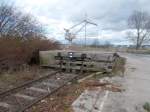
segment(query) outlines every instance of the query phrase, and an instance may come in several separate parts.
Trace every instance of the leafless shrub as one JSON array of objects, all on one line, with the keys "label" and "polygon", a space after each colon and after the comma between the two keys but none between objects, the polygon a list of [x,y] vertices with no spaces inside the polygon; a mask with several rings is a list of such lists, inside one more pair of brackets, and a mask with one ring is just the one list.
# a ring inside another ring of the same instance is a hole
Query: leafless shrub
[{"label": "leafless shrub", "polygon": [[55,49],[59,48],[59,43],[55,41],[48,39],[43,35],[45,35],[45,31],[43,25],[39,22],[32,16],[28,14],[26,14],[20,11],[16,7],[5,4],[0,3],[0,67],[1,69],[5,69],[7,70],[11,68],[15,69],[19,67],[20,67],[20,65],[28,64],[33,57],[33,53],[38,50],[48,50]]}]

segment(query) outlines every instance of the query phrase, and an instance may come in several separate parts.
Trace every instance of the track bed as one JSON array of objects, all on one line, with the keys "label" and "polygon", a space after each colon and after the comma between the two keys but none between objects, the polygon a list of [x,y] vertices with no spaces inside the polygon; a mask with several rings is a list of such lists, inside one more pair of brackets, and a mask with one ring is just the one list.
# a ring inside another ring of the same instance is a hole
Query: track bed
[{"label": "track bed", "polygon": [[76,75],[74,74],[64,73],[58,72],[54,72],[54,71],[48,75],[35,80],[31,81],[19,86],[7,91],[0,93],[0,112],[22,112],[29,108],[36,103],[41,100],[55,92],[55,91],[59,89],[65,85],[69,82],[76,78]]}]

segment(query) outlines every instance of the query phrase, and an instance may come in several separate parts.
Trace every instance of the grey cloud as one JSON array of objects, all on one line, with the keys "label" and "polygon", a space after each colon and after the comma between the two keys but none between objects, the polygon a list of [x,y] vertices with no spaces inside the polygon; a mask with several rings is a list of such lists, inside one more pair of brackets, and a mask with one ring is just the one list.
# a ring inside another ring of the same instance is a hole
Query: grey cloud
[{"label": "grey cloud", "polygon": [[[89,18],[92,19],[98,23],[103,29],[110,29],[119,30],[123,30],[127,28],[125,23],[130,14],[135,10],[139,9],[140,10],[144,10],[149,11],[150,9],[150,0],[106,0],[108,1],[104,0],[59,0],[56,5],[51,5],[51,2],[49,2],[43,6],[36,7],[35,5],[33,8],[33,13],[37,13],[37,15],[43,16],[47,16],[48,18],[52,18],[57,20],[66,19],[67,21],[71,21],[75,23],[79,22],[79,21],[83,20],[85,13],[87,13]],[[21,0],[16,0],[19,1]]]},{"label": "grey cloud", "polygon": [[[107,31],[111,30],[113,40],[110,39],[112,42],[117,41],[122,41],[122,39],[120,40],[117,38],[116,40],[114,35],[113,34],[113,30],[114,32],[118,31],[119,32],[124,31],[128,29],[127,24],[127,20],[128,18],[134,10],[139,10],[146,11],[150,13],[150,0],[30,0],[7,0],[10,1],[16,2],[16,5],[20,6],[24,6],[26,8],[32,8],[31,13],[32,13],[37,16],[45,17],[48,19],[53,19],[57,21],[61,21],[64,20],[70,23],[76,24],[83,20],[85,16],[85,13],[87,13],[89,19],[90,19],[94,22],[96,22],[99,26],[96,28],[92,27],[94,26],[89,26],[87,30],[91,32],[89,34],[93,35],[97,33],[98,28],[100,33],[102,30]],[[41,1],[42,2],[47,1],[46,4],[39,5],[35,5],[34,2],[31,6],[27,4],[26,5],[26,1],[33,2],[31,1],[37,2]],[[57,24],[50,26],[51,30],[51,34],[53,32],[57,32],[60,30],[55,31],[53,31],[57,29],[51,28]],[[56,1],[55,5],[51,2]],[[120,33],[119,37],[123,36]],[[85,33],[83,32],[82,32],[80,33]],[[118,36],[118,34],[115,35]]]},{"label": "grey cloud", "polygon": [[[111,0],[107,1],[103,0],[86,0],[86,3],[85,1],[79,2],[82,3],[78,6],[75,6],[77,7],[71,9],[69,14],[68,15],[70,14],[72,16],[68,19],[73,20],[77,20],[78,21],[83,19],[83,13],[86,13],[83,11],[86,11],[89,17],[90,18],[95,20],[104,28],[102,29],[107,29],[122,30],[126,28],[126,24],[125,24],[129,16],[135,10],[144,10],[149,11],[150,8],[146,5],[149,4],[150,4],[150,1],[148,0],[143,0],[145,1],[139,0],[139,2],[136,0]],[[77,12],[76,13],[72,13],[70,12],[75,12],[71,10],[77,10]],[[80,8],[80,12],[79,10]],[[145,7],[146,6],[148,7]]]}]

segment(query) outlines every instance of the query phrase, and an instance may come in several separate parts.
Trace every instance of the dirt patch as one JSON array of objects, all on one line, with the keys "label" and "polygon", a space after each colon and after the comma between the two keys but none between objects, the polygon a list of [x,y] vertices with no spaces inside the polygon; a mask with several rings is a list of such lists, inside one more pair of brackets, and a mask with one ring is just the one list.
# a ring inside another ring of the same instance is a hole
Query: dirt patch
[{"label": "dirt patch", "polygon": [[114,92],[120,92],[124,91],[124,90],[121,85],[117,85],[106,81],[107,82],[102,82],[93,80],[89,80],[89,81],[84,82],[85,87],[87,87],[89,89],[94,89],[101,88],[103,90],[108,90]]}]

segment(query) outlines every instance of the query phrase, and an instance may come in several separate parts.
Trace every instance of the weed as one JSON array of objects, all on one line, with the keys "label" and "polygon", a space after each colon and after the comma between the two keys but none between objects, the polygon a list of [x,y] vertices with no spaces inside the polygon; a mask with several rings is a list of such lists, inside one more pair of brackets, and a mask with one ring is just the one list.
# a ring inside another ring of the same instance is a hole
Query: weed
[{"label": "weed", "polygon": [[144,109],[148,112],[150,112],[150,103],[146,102],[143,106]]}]

